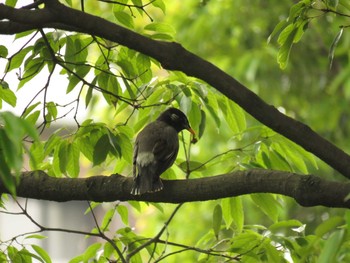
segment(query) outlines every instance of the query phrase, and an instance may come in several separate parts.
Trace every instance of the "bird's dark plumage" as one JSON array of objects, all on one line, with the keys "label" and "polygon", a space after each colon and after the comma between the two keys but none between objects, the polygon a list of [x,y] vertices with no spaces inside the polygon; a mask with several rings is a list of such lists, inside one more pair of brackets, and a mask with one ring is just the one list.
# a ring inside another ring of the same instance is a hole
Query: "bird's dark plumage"
[{"label": "bird's dark plumage", "polygon": [[162,113],[155,121],[148,124],[138,135],[135,142],[133,158],[133,170],[134,182],[132,187],[131,194],[136,195],[140,195],[149,192],[153,192],[162,190],[163,186],[159,176],[172,165],[176,159],[179,148],[178,133],[184,129],[189,130],[193,135],[194,133],[190,126],[187,118],[183,112],[175,108],[170,108]]}]

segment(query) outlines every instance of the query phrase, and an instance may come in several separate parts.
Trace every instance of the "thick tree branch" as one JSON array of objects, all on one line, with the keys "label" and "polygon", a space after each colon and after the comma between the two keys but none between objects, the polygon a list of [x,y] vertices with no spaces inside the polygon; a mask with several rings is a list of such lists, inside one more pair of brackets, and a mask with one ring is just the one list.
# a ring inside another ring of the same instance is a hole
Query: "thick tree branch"
[{"label": "thick tree branch", "polygon": [[39,27],[53,20],[54,18],[50,12],[50,10],[46,8],[44,9],[37,9],[33,10],[23,9],[17,9],[7,6],[3,4],[0,4],[0,19],[7,19],[13,22],[18,22],[16,23],[35,25]]},{"label": "thick tree branch", "polygon": [[[50,27],[54,24],[56,29],[69,29],[98,36],[131,48],[156,59],[162,64],[165,69],[182,71],[188,75],[196,77],[205,81],[241,106],[244,110],[250,114],[259,121],[267,126],[298,144],[308,151],[314,154],[345,176],[350,178],[350,156],[330,142],[322,137],[306,125],[287,116],[278,111],[275,107],[269,105],[256,95],[236,80],[212,64],[204,60],[183,48],[180,44],[153,40],[136,33],[132,31],[98,17],[81,12],[67,7],[54,0],[45,0],[46,5],[44,10],[21,10],[10,8],[0,4],[0,19],[8,19],[12,22],[28,24],[39,27]],[[10,30],[6,30],[0,27],[0,34],[11,34]],[[19,26],[14,27],[13,33],[17,33]]]},{"label": "thick tree branch", "polygon": [[[106,202],[118,200],[124,201],[134,200],[154,202],[177,203],[211,200],[254,193],[274,193],[292,197],[302,206],[313,206],[320,205],[328,207],[341,207],[350,208],[350,202],[348,195],[350,192],[350,183],[345,183],[328,181],[312,175],[303,175],[280,171],[265,170],[259,169],[260,170],[241,171],[220,175],[198,179],[182,180],[163,180],[164,186],[164,190],[156,193],[139,196],[132,196],[130,192],[133,178],[119,175],[103,176],[95,176],[88,178],[80,178],[76,179],[66,178],[56,178],[48,176],[45,172],[41,171],[27,172],[22,174],[17,190],[17,196],[22,197],[36,199],[41,199],[61,202],[75,200],[90,200],[100,202]],[[0,182],[0,193],[8,192]]]}]

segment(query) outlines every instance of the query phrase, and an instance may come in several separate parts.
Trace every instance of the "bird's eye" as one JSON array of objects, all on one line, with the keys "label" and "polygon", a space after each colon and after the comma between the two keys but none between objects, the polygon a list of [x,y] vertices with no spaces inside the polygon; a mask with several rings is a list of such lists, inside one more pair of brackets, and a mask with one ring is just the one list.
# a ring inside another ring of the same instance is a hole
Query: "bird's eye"
[{"label": "bird's eye", "polygon": [[170,115],[170,117],[173,121],[177,121],[179,118],[179,116],[178,115],[173,113],[173,114]]}]

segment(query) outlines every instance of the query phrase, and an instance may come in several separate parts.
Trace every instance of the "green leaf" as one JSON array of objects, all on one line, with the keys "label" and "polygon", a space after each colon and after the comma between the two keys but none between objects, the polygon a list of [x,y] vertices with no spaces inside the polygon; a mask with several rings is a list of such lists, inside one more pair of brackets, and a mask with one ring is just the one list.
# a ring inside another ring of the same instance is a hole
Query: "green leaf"
[{"label": "green leaf", "polygon": [[7,6],[14,7],[15,7],[15,6],[17,2],[17,0],[6,0],[6,2],[5,2]]},{"label": "green leaf", "polygon": [[25,134],[21,137],[27,136],[27,135],[32,138],[32,139],[36,141],[39,140],[39,135],[37,130],[35,126],[27,121],[27,120],[22,119],[18,117],[18,120],[20,120],[20,126],[22,130],[23,128],[23,134]]},{"label": "green leaf", "polygon": [[232,205],[233,216],[232,214],[233,221],[235,225],[235,229],[236,233],[241,233],[243,229],[244,223],[244,213],[242,201],[241,197],[233,197],[231,201],[232,202],[231,207]]},{"label": "green leaf", "polygon": [[152,2],[152,5],[159,8],[163,11],[164,15],[166,12],[166,6],[162,0],[156,0]]},{"label": "green leaf", "polygon": [[221,205],[223,214],[223,218],[225,222],[227,230],[230,227],[233,221],[232,213],[231,198],[225,198],[221,200]]},{"label": "green leaf", "polygon": [[150,68],[151,66],[151,62],[150,57],[145,55],[141,53],[138,53],[137,58],[136,56],[136,60],[138,67],[139,68],[140,68],[141,73],[145,70]]},{"label": "green leaf", "polygon": [[109,137],[106,133],[99,138],[94,147],[93,154],[93,165],[95,166],[100,164],[104,161],[105,161],[109,151],[110,151],[111,146],[110,142]]},{"label": "green leaf", "polygon": [[309,5],[311,1],[299,1],[290,8],[289,16],[288,21],[289,22],[293,22],[297,20],[301,15],[303,11],[304,13],[305,8],[309,7],[308,6],[307,4],[306,6],[306,2],[310,2],[308,3]]},{"label": "green leaf", "polygon": [[285,69],[288,63],[290,52],[294,41],[294,37],[297,31],[297,29],[294,24],[290,24],[283,30],[279,36],[278,41],[279,45],[280,43],[280,48],[278,53],[277,60],[279,64],[281,69]]},{"label": "green leaf", "polygon": [[318,169],[318,166],[316,161],[314,155],[309,152],[308,152],[300,146],[282,136],[278,136],[278,140],[277,141],[279,145],[281,148],[285,153],[286,158],[290,160],[301,172],[307,173],[308,171],[305,161],[307,160],[309,164],[311,164],[314,168]]},{"label": "green leaf", "polygon": [[3,57],[1,58],[6,58],[8,56],[8,52],[7,48],[3,45],[0,45],[0,58]]},{"label": "green leaf", "polygon": [[286,144],[280,143],[272,143],[270,148],[274,149],[279,156],[281,160],[283,160],[287,165],[288,163],[288,167],[282,168],[281,169],[285,170],[289,170],[290,169],[289,165],[293,165],[292,166],[297,168],[297,170],[307,175],[308,171],[308,170],[304,160],[301,156],[299,156],[297,151],[293,151],[293,148],[289,148]]},{"label": "green leaf", "polygon": [[123,72],[126,76],[130,78],[134,78],[138,73],[135,69],[132,63],[131,63],[129,58],[127,59],[122,59],[118,60],[117,64],[122,68]]},{"label": "green leaf", "polygon": [[14,69],[16,69],[20,67],[23,62],[23,61],[25,57],[28,53],[28,52],[32,51],[33,47],[34,46],[29,46],[21,50],[13,56],[10,59],[7,65],[8,72]]},{"label": "green leaf", "polygon": [[92,98],[93,92],[93,88],[89,86],[88,89],[88,90],[85,97],[85,107],[87,108],[89,105]]},{"label": "green leaf", "polygon": [[173,168],[169,168],[171,169],[167,169],[163,174],[162,172],[162,178],[169,180],[173,180],[177,179],[176,173],[174,172]]},{"label": "green leaf", "polygon": [[46,105],[47,113],[45,117],[46,121],[52,121],[56,119],[57,117],[57,108],[55,103],[53,102],[48,102]]},{"label": "green leaf", "polygon": [[22,88],[25,84],[39,74],[40,72],[43,68],[45,64],[43,58],[28,58],[25,63],[25,70],[23,76],[22,76],[18,86],[18,89]]},{"label": "green leaf", "polygon": [[12,263],[13,262],[19,262],[20,259],[18,257],[18,251],[15,247],[11,246],[7,247],[7,252],[8,256]]},{"label": "green leaf", "polygon": [[[15,40],[28,36],[32,34],[33,35],[37,33],[37,30],[33,29],[34,30],[30,30],[22,32],[15,34]],[[33,48],[32,46],[31,48]]]},{"label": "green leaf", "polygon": [[40,163],[41,164],[43,162],[45,157],[44,152],[44,147],[42,143],[38,141],[36,142],[35,142],[31,145],[29,153],[30,159],[30,167],[34,170],[38,169]]},{"label": "green leaf", "polygon": [[80,79],[76,76],[73,74],[71,74],[69,78],[68,77],[69,81],[66,91],[67,94],[71,92],[77,85],[79,82],[80,84],[81,79]]},{"label": "green leaf", "polygon": [[239,139],[241,138],[241,134],[246,128],[246,123],[245,116],[243,111],[237,104],[226,98],[225,101],[226,107],[225,112],[225,116],[227,123],[235,135],[237,135]]},{"label": "green leaf", "polygon": [[[76,137],[76,140],[80,150],[86,158],[92,162],[93,161],[94,149],[97,141],[100,137],[102,132],[97,129],[91,131],[85,127],[81,126]],[[86,133],[81,131],[90,131],[89,134],[83,134]]]},{"label": "green leaf", "polygon": [[[116,135],[109,130],[108,130],[107,134],[108,136],[110,148],[110,152],[116,157],[118,157],[122,156],[122,146],[123,142],[121,142],[122,140],[121,136],[118,134]],[[125,152],[128,152],[128,149],[125,149]],[[127,156],[124,157],[127,159]],[[128,147],[127,145],[124,147]],[[130,159],[129,161],[131,161]]]},{"label": "green leaf", "polygon": [[85,210],[84,215],[86,215],[91,212],[97,207],[101,205],[101,203],[97,202],[90,201],[90,203],[89,207]]},{"label": "green leaf", "polygon": [[130,137],[129,137],[122,133],[121,133],[117,135],[117,142],[119,142],[119,145],[116,145],[115,143],[114,147],[117,147],[118,150],[121,151],[121,154],[124,160],[125,160],[130,164],[132,163],[133,153],[133,146],[130,140]]},{"label": "green leaf", "polygon": [[279,32],[288,24],[288,21],[284,19],[285,20],[280,21],[275,27],[273,31],[269,36],[267,42],[268,43],[270,43],[271,39]]},{"label": "green leaf", "polygon": [[72,0],[66,0],[64,1],[68,4],[67,5],[71,7],[72,5]]},{"label": "green leaf", "polygon": [[[199,129],[199,125],[201,121],[201,113],[199,105],[192,100],[190,104],[190,110],[184,114],[188,115],[187,116],[191,127],[197,132]],[[187,137],[187,132],[186,130],[184,135]]]},{"label": "green leaf", "polygon": [[142,0],[132,0],[132,3],[137,7],[142,7]]},{"label": "green leaf", "polygon": [[[3,88],[0,84],[0,100],[2,100],[4,101],[13,107],[15,107],[16,106],[17,98],[13,91],[7,88]],[[1,81],[0,83],[1,85]]]},{"label": "green leaf", "polygon": [[22,113],[22,117],[24,117],[24,118],[28,116],[40,103],[41,102],[36,102],[38,103],[33,104],[26,108],[23,114]]},{"label": "green leaf", "polygon": [[33,234],[31,235],[25,236],[25,239],[37,239],[42,240],[40,239],[45,239],[48,237],[38,234]]},{"label": "green leaf", "polygon": [[123,25],[132,29],[134,28],[134,22],[130,14],[127,13],[122,11],[115,11],[114,14],[115,18]]},{"label": "green leaf", "polygon": [[180,169],[186,173],[186,172],[191,171],[202,171],[206,169],[205,165],[203,165],[203,163],[196,161],[184,161],[178,164],[178,165]]},{"label": "green leaf", "polygon": [[[71,36],[67,36],[66,39],[66,46],[65,53],[64,57],[65,61],[74,62],[76,61],[74,59],[76,51],[74,43],[74,38]],[[72,64],[71,66],[69,62],[67,65],[67,67],[71,69],[72,68]]]},{"label": "green leaf", "polygon": [[217,239],[221,228],[222,218],[222,210],[220,205],[218,204],[217,204],[214,209],[213,214],[213,227],[214,233]]},{"label": "green leaf", "polygon": [[132,205],[130,206],[132,207],[138,211],[139,212],[141,212],[141,207],[140,202],[134,201],[128,201],[128,204]]},{"label": "green leaf", "polygon": [[50,155],[55,148],[59,146],[61,142],[61,138],[56,134],[58,133],[53,133],[45,143],[44,148],[45,152],[44,152],[46,156]]},{"label": "green leaf", "polygon": [[274,198],[272,194],[262,193],[258,193],[256,194],[251,194],[250,196],[253,201],[272,221],[277,222],[279,214],[280,209],[281,207],[277,200]]},{"label": "green leaf", "polygon": [[109,230],[109,227],[113,218],[115,214],[115,209],[113,208],[109,210],[105,213],[105,214],[101,224],[100,227],[101,231],[104,232]]},{"label": "green leaf", "polygon": [[67,87],[66,93],[68,94],[69,93],[75,88],[77,84],[81,82],[82,79],[89,73],[90,69],[90,67],[83,65],[78,65],[74,70],[75,74],[72,73],[69,78],[69,83]]},{"label": "green leaf", "polygon": [[[122,80],[124,85],[126,89],[126,92],[130,95],[128,96],[132,99],[135,99],[136,97],[135,93],[133,89],[130,85],[129,83],[123,75],[124,74],[120,74],[122,75]],[[118,107],[120,108],[119,111],[120,111],[124,108],[122,107]],[[124,106],[125,105],[124,107],[128,106],[127,105],[125,102]]]},{"label": "green leaf", "polygon": [[12,141],[14,142],[18,142],[22,141],[23,137],[27,135],[31,136],[32,138],[36,140],[38,139],[38,135],[36,130],[34,126],[29,124],[28,122],[16,116],[10,112],[0,112],[0,119],[2,118],[5,123],[5,130],[7,134]]},{"label": "green leaf", "polygon": [[329,55],[328,53],[329,64],[329,68],[331,68],[333,63],[334,56],[336,47],[337,47],[339,42],[341,38],[343,33],[344,27],[341,27],[340,30],[334,39],[330,48]]},{"label": "green leaf", "polygon": [[226,198],[222,199],[221,204],[223,215],[224,220],[226,224],[226,229],[230,228],[231,224],[234,223],[236,227],[236,230],[238,233],[242,231],[243,227],[244,217],[242,202],[240,197],[232,197],[230,198]]},{"label": "green leaf", "polygon": [[334,230],[338,227],[344,224],[344,218],[339,216],[334,216],[326,220],[319,225],[318,226],[315,231],[316,236],[320,237],[321,238],[326,234]]},{"label": "green leaf", "polygon": [[54,148],[53,163],[53,170],[56,176],[62,176],[62,174],[65,174],[68,160],[67,151],[67,146],[68,144],[66,140],[61,140],[58,145],[57,144]]},{"label": "green leaf", "polygon": [[122,221],[125,225],[129,225],[128,212],[128,210],[126,206],[122,205],[118,205],[116,209],[120,216]]},{"label": "green leaf", "polygon": [[231,245],[229,249],[229,251],[237,253],[245,254],[249,252],[250,252],[249,255],[253,256],[255,256],[251,254],[255,254],[254,248],[255,248],[259,247],[263,238],[262,236],[255,232],[248,230],[246,232],[235,236],[231,239]]},{"label": "green leaf", "polygon": [[100,243],[95,243],[91,245],[85,250],[85,251],[83,255],[84,262],[90,262],[90,259],[94,259],[98,253],[98,250],[101,248],[102,244]]},{"label": "green leaf", "polygon": [[30,113],[29,115],[25,117],[25,120],[31,125],[35,125],[37,122],[41,113],[41,111],[40,110],[36,110],[38,111],[34,111],[31,115]]},{"label": "green leaf", "polygon": [[309,21],[307,20],[303,20],[302,22],[298,23],[296,29],[297,27],[297,30],[294,36],[293,43],[295,43],[299,42],[305,31],[308,27],[308,25]]},{"label": "green leaf", "polygon": [[148,83],[150,82],[152,78],[151,61],[149,57],[141,53],[139,53],[136,58],[136,61],[140,79],[143,83]]},{"label": "green leaf", "polygon": [[75,257],[68,262],[70,263],[79,263],[84,262],[84,256],[83,255],[79,255]]},{"label": "green leaf", "polygon": [[67,171],[71,177],[76,178],[78,177],[80,170],[80,162],[79,164],[80,156],[80,151],[78,146],[77,143],[73,142],[71,143],[69,143],[67,149],[68,160],[67,167]]},{"label": "green leaf", "polygon": [[[261,246],[260,247],[260,248],[265,250],[266,251],[267,259],[268,259],[267,262],[286,262],[284,257],[282,253],[273,245],[271,244],[271,240],[267,238],[263,241]],[[265,259],[266,256],[265,255],[261,255],[261,259]]]},{"label": "green leaf", "polygon": [[272,148],[268,148],[268,151],[270,152],[264,152],[263,154],[264,160],[264,162],[267,166],[268,164],[270,165],[266,167],[268,168],[285,171],[291,171],[292,169],[288,161],[285,157],[280,154],[279,152]]},{"label": "green leaf", "polygon": [[30,246],[35,250],[35,252],[45,261],[43,262],[50,263],[52,262],[48,254],[44,249],[39,246],[33,244],[33,245]]},{"label": "green leaf", "polygon": [[345,235],[345,233],[344,229],[342,229],[332,233],[326,241],[324,246],[322,249],[318,259],[317,262],[318,263],[338,262],[338,258],[336,256],[338,252],[341,248],[341,244],[343,243]]},{"label": "green leaf", "polygon": [[163,87],[158,87],[154,89],[153,88],[152,92],[147,99],[147,105],[152,105],[157,103],[161,100],[163,96],[166,91],[167,90]]},{"label": "green leaf", "polygon": [[80,36],[76,35],[75,38],[74,42],[76,53],[72,56],[74,56],[74,61],[76,62],[80,62],[80,65],[77,65],[75,71],[76,69],[76,73],[79,75],[80,70],[82,70],[82,72],[85,72],[87,67],[81,63],[85,63],[88,55],[88,51],[87,47],[89,43],[91,38],[83,38]]},{"label": "green leaf", "polygon": [[5,187],[12,195],[16,196],[16,184],[15,177],[12,176],[10,169],[3,155],[0,155],[0,178]]},{"label": "green leaf", "polygon": [[126,6],[127,5],[124,5],[128,3],[128,0],[117,0],[119,1],[115,4],[113,4],[113,13],[124,10]]},{"label": "green leaf", "polygon": [[172,37],[174,36],[176,32],[174,28],[169,24],[160,22],[154,22],[149,24],[144,27],[145,30],[153,31],[159,34],[163,34],[168,35]]},{"label": "green leaf", "polygon": [[199,125],[198,136],[198,138],[201,138],[204,133],[206,125],[206,115],[205,111],[201,110],[200,113],[201,111],[201,121]]},{"label": "green leaf", "polygon": [[[214,105],[214,107],[210,106],[210,104],[207,104],[205,105],[207,109],[210,114],[210,116],[214,119],[215,123],[218,128],[221,126],[221,119],[219,117],[217,112],[218,108],[216,106],[218,105]],[[210,101],[212,101],[211,99]]]},{"label": "green leaf", "polygon": [[273,232],[278,232],[285,229],[299,228],[300,227],[304,225],[299,221],[294,219],[290,219],[292,220],[280,221],[273,224],[269,227],[269,230]]},{"label": "green leaf", "polygon": [[68,158],[68,153],[67,155],[68,149],[68,142],[64,140],[63,140],[60,145],[58,151],[59,164],[60,172],[64,174],[67,170]]},{"label": "green leaf", "polygon": [[114,252],[115,253],[116,253],[115,248],[108,242],[107,241],[104,245],[103,250],[103,256],[106,258],[111,258]]},{"label": "green leaf", "polygon": [[337,9],[339,2],[339,0],[327,0],[326,3],[328,8],[330,8],[330,9],[335,11]]},{"label": "green leaf", "polygon": [[21,172],[23,161],[23,146],[22,141],[25,136],[31,136],[34,140],[38,140],[38,135],[34,127],[32,126],[26,121],[16,116],[9,112],[0,112],[0,118],[3,126],[0,130],[0,149],[2,152],[1,154],[0,175],[6,187],[13,193],[15,187],[14,182],[14,178],[11,173],[12,171],[16,177]]},{"label": "green leaf", "polygon": [[0,146],[1,154],[5,159],[9,170],[16,169],[14,170],[18,171],[21,169],[23,159],[21,153],[22,144],[21,141],[18,141],[11,139],[5,129],[7,128],[3,129],[0,129]]}]

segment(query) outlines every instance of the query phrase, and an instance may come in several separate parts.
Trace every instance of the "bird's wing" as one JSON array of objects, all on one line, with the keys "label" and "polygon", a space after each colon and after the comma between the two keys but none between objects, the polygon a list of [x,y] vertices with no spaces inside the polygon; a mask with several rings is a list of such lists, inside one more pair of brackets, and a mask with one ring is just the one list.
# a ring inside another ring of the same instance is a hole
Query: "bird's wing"
[{"label": "bird's wing", "polygon": [[138,153],[138,143],[137,139],[134,146],[133,157],[133,177],[136,177],[137,175],[137,170],[136,165]]},{"label": "bird's wing", "polygon": [[152,151],[157,160],[158,163],[161,164],[158,168],[159,168],[159,173],[162,173],[172,165],[176,159],[179,147],[178,139],[177,134],[175,131],[170,131],[172,132],[168,135],[165,131],[164,136],[162,136],[157,139]]},{"label": "bird's wing", "polygon": [[174,154],[176,156],[178,149],[179,148],[173,147],[176,145],[174,145],[166,139],[159,138],[156,142],[153,148],[153,154],[157,157],[157,161],[165,162],[174,158]]}]

